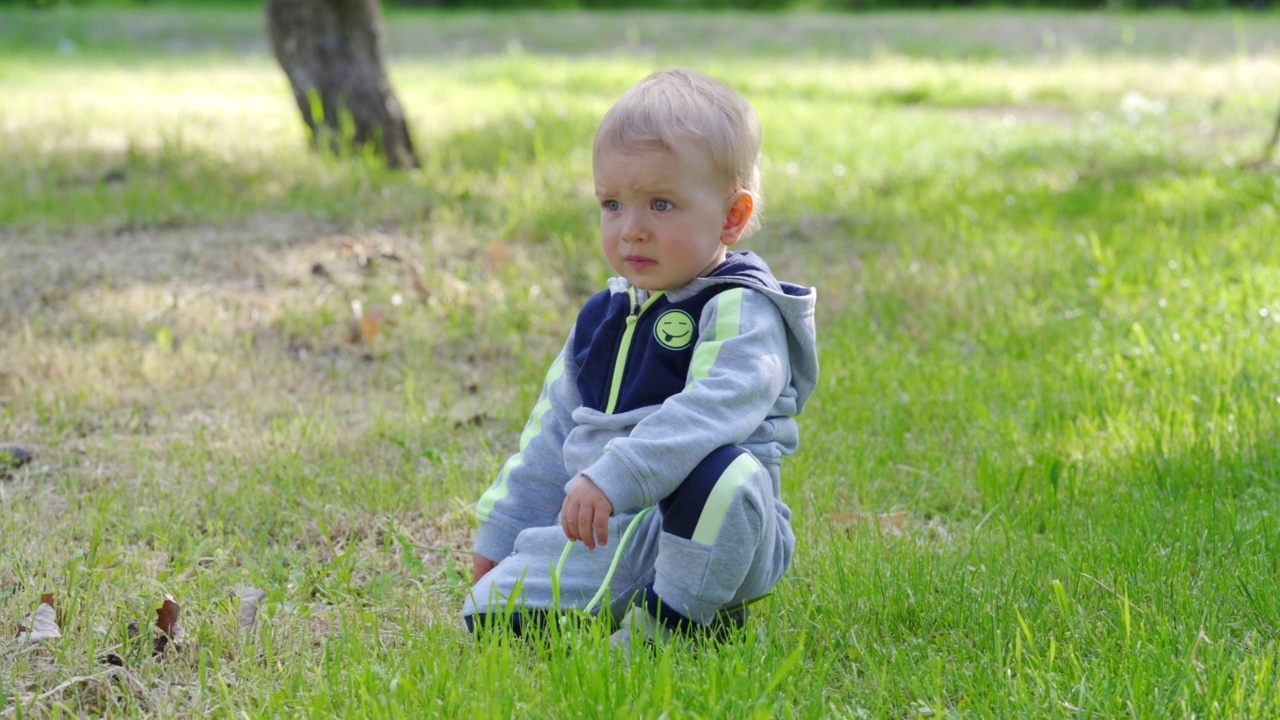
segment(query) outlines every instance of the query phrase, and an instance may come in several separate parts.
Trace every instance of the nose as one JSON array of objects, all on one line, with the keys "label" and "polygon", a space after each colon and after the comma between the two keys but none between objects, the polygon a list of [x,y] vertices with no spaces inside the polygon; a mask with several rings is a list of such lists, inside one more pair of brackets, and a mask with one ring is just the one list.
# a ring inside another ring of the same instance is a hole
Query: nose
[{"label": "nose", "polygon": [[647,239],[647,229],[639,212],[630,211],[625,213],[620,230],[621,239],[627,242],[641,242]]}]

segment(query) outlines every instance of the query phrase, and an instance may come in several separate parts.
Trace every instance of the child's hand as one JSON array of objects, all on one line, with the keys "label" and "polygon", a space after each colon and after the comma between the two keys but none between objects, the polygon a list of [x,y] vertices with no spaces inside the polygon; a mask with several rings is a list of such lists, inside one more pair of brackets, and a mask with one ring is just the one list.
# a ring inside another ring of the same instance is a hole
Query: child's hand
[{"label": "child's hand", "polygon": [[477,554],[473,553],[473,583],[477,583],[480,579],[490,571],[497,566],[497,562],[484,557]]},{"label": "child's hand", "polygon": [[600,546],[606,546],[608,535],[608,520],[614,509],[608,498],[590,478],[580,474],[572,484],[562,505],[561,516],[563,529],[570,541],[581,540],[589,550],[595,550],[597,538]]}]

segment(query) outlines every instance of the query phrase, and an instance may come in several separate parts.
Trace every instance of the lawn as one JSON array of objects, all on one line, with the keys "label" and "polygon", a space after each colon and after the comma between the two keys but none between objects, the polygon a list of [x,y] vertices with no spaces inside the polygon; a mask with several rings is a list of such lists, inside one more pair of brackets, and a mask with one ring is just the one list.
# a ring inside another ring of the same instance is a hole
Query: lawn
[{"label": "lawn", "polygon": [[[1257,161],[1280,103],[1280,15],[967,12],[852,15],[389,13],[390,71],[425,167],[397,174],[360,160],[310,156],[286,81],[269,52],[258,8],[0,10],[0,440],[32,451],[31,463],[0,467],[0,716],[223,717],[1270,717],[1280,712],[1280,168]],[[801,421],[802,447],[783,469],[799,542],[794,568],[739,637],[696,654],[665,647],[625,663],[609,655],[604,627],[570,618],[537,641],[470,640],[457,615],[468,584],[474,503],[515,446],[544,374],[581,304],[609,275],[596,241],[589,147],[596,122],[615,97],[653,68],[692,64],[730,81],[757,107],[765,127],[766,228],[747,242],[785,279],[819,287],[820,387]],[[17,636],[48,592],[60,637],[33,644]],[[176,602],[183,639],[155,652],[157,608]]]}]

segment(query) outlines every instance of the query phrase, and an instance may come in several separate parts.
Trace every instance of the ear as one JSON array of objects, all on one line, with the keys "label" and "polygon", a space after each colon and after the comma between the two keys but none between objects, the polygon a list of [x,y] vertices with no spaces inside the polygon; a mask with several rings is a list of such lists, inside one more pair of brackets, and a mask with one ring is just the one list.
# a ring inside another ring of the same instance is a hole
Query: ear
[{"label": "ear", "polygon": [[727,247],[735,244],[739,241],[751,218],[754,210],[754,201],[752,195],[745,191],[738,191],[730,197],[724,226],[723,226],[720,239],[722,244]]}]

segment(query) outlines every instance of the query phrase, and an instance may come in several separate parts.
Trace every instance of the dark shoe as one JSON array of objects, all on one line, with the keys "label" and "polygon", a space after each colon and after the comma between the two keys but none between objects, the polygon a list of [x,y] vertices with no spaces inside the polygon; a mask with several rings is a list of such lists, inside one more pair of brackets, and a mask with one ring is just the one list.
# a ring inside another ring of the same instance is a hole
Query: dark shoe
[{"label": "dark shoe", "polygon": [[610,637],[610,649],[629,657],[633,637],[641,637],[647,645],[676,644],[685,649],[693,649],[699,640],[717,643],[726,642],[734,632],[745,626],[747,615],[746,603],[721,609],[708,625],[699,625],[687,622],[678,628],[670,627],[642,607],[633,606],[624,617],[619,628]]}]

